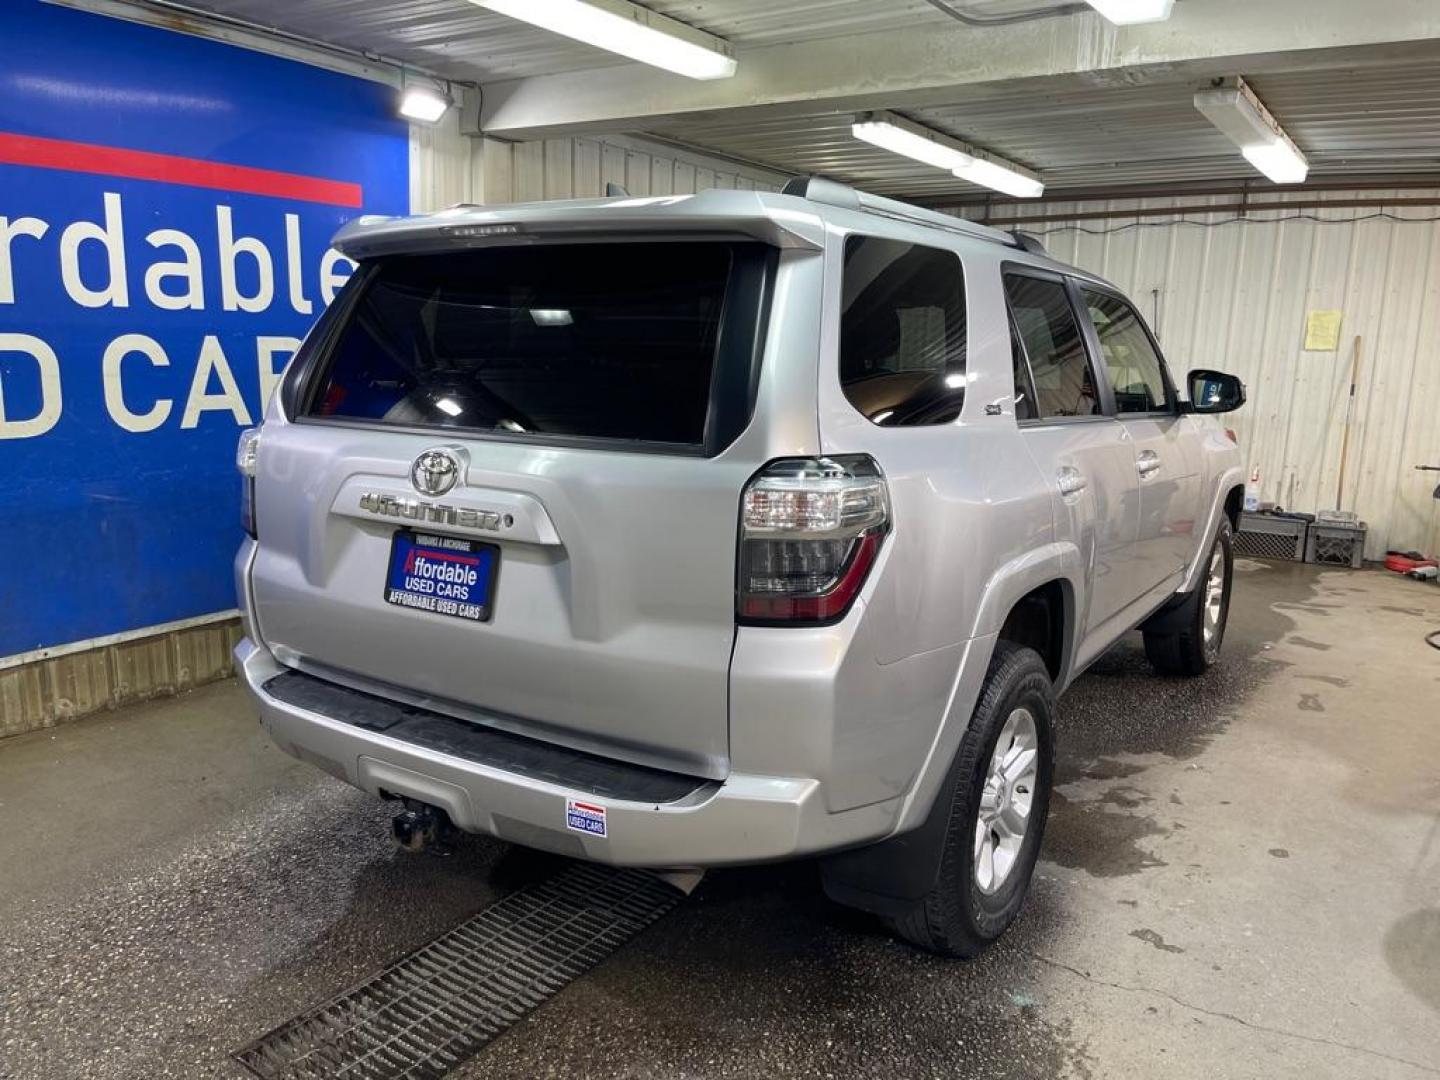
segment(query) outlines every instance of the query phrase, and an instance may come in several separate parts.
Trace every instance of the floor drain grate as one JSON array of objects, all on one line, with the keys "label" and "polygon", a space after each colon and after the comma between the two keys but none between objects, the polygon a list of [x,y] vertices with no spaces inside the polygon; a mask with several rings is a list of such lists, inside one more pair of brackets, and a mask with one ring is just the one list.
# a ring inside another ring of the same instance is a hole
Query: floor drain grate
[{"label": "floor drain grate", "polygon": [[341,1078],[348,1080],[396,1080],[440,1077],[673,907],[683,894],[645,872],[577,863],[544,881],[521,888],[359,986],[277,1028],[232,1056],[262,1080]]}]

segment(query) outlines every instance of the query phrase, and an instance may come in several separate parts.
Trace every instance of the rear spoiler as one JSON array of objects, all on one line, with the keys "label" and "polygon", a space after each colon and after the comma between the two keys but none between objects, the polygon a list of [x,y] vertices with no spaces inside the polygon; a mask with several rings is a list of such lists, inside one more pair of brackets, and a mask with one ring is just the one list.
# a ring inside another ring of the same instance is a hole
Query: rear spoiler
[{"label": "rear spoiler", "polygon": [[349,258],[359,260],[387,254],[440,252],[500,244],[524,243],[529,239],[582,239],[619,233],[673,234],[698,232],[733,237],[748,237],[782,248],[824,249],[824,225],[819,216],[804,216],[777,205],[775,196],[760,192],[716,189],[693,195],[571,200],[494,207],[460,206],[429,214],[390,218],[363,216],[342,226],[331,244]]}]

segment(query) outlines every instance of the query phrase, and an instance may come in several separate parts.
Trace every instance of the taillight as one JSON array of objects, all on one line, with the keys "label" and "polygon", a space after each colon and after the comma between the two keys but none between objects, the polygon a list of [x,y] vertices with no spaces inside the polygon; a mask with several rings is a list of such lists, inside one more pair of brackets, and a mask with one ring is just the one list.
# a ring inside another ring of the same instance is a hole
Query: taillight
[{"label": "taillight", "polygon": [[245,532],[253,538],[257,537],[255,517],[255,474],[260,432],[259,428],[248,428],[240,433],[236,451],[236,464],[242,478],[241,522]]},{"label": "taillight", "polygon": [[866,455],[776,460],[755,476],[745,489],[742,500],[737,617],[741,623],[823,624],[843,617],[863,585],[891,523],[888,489],[876,463]]}]

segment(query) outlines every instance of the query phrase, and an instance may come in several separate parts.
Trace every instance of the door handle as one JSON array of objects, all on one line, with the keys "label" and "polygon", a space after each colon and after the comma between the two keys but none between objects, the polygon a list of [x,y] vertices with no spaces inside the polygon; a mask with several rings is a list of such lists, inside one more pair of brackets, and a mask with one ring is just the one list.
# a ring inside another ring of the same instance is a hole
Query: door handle
[{"label": "door handle", "polygon": [[1087,479],[1079,470],[1066,465],[1057,471],[1057,485],[1061,495],[1066,497],[1078,494],[1086,490],[1088,483]]},{"label": "door handle", "polygon": [[1161,458],[1153,451],[1147,450],[1140,453],[1137,458],[1136,468],[1141,478],[1147,478],[1160,470],[1162,466]]}]

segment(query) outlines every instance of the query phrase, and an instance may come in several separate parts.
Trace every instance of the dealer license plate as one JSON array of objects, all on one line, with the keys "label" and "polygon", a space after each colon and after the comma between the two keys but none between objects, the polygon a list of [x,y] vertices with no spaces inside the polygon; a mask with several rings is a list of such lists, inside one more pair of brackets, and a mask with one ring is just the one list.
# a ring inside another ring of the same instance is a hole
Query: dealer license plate
[{"label": "dealer license plate", "polygon": [[385,585],[384,599],[390,604],[476,621],[489,621],[493,610],[493,597],[500,555],[498,546],[479,541],[400,529],[394,534]]}]

